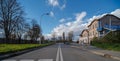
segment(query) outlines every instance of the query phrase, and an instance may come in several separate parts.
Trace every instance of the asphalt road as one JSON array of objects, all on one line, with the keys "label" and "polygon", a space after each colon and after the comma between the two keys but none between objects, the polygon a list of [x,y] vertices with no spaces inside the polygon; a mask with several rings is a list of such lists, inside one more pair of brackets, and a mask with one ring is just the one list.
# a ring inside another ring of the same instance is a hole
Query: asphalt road
[{"label": "asphalt road", "polygon": [[59,43],[57,44],[43,48],[33,51],[27,53],[17,56],[13,57],[3,60],[0,61],[118,61],[110,58],[106,58],[95,54],[91,53],[90,52],[83,49],[80,49],[72,47],[74,45],[66,45],[62,43]]}]

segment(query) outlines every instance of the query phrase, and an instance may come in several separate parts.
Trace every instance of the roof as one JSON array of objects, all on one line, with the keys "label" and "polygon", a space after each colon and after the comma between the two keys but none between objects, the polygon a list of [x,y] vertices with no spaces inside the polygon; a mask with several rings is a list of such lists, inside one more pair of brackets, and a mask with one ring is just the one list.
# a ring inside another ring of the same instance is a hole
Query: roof
[{"label": "roof", "polygon": [[[120,20],[120,18],[112,14],[107,14],[105,15],[101,18],[100,19],[101,19],[107,16],[112,16]],[[99,21],[100,21],[101,20],[99,20]]]},{"label": "roof", "polygon": [[88,29],[84,29],[79,36],[81,36],[85,30],[86,31],[88,32]]},{"label": "roof", "polygon": [[112,14],[107,14],[102,17],[98,19],[94,19],[88,26],[88,28],[91,24],[92,26],[92,23],[96,21],[101,21],[99,20],[107,16],[112,16],[120,20],[120,18]]},{"label": "roof", "polygon": [[88,26],[88,27],[92,25],[92,23],[99,20],[100,19],[94,19]]}]

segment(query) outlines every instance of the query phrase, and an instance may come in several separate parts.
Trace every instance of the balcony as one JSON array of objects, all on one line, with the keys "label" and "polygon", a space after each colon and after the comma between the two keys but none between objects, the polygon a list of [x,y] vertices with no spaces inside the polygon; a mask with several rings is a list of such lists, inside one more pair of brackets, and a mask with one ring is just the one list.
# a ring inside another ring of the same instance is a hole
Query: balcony
[{"label": "balcony", "polygon": [[104,27],[105,29],[114,30],[120,30],[120,25],[114,25],[108,26],[110,25],[105,25]]},{"label": "balcony", "polygon": [[98,27],[97,30],[98,31],[102,31],[104,29],[102,27]]}]

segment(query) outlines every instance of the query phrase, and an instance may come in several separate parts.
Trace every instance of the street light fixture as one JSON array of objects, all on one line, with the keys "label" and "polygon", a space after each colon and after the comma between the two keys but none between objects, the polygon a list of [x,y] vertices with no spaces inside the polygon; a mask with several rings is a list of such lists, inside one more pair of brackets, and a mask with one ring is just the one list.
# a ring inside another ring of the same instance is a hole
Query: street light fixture
[{"label": "street light fixture", "polygon": [[50,15],[50,13],[43,13],[40,17],[40,27],[41,25],[42,17],[46,15]]},{"label": "street light fixture", "polygon": [[[40,17],[40,26],[41,30],[42,30],[41,21],[42,21],[42,17],[46,15],[50,15],[50,13],[43,13]],[[40,39],[39,43],[41,44],[42,35],[42,31],[41,33],[40,35]]]}]

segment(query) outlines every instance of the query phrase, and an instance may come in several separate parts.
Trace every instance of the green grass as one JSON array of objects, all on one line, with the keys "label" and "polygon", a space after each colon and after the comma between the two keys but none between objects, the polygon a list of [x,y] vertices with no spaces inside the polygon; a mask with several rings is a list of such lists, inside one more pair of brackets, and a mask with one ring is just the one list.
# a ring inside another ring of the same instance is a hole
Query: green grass
[{"label": "green grass", "polygon": [[92,45],[103,49],[115,51],[120,51],[120,44],[118,43],[105,43],[93,42]]},{"label": "green grass", "polygon": [[111,32],[104,36],[105,37],[100,38],[94,37],[92,41],[91,42],[92,45],[97,47],[102,48],[107,50],[120,51],[120,31],[114,31],[116,32]]},{"label": "green grass", "polygon": [[47,46],[53,43],[48,43],[46,44],[0,44],[0,54],[2,54],[6,53],[19,51],[32,48],[38,47],[42,47]]}]

